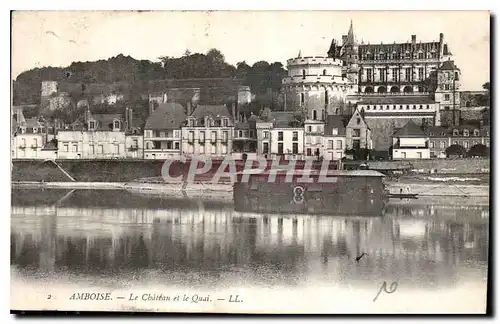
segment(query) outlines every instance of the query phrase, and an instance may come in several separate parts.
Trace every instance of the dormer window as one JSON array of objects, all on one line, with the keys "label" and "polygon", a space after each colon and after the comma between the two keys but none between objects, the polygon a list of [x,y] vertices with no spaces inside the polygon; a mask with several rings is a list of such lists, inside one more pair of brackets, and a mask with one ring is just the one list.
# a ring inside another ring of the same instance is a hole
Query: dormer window
[{"label": "dormer window", "polygon": [[327,71],[325,68],[323,71],[323,76],[326,76]]},{"label": "dormer window", "polygon": [[89,127],[88,125],[89,130],[93,130],[97,127],[94,125],[96,125],[95,121],[89,121]]},{"label": "dormer window", "polygon": [[34,127],[33,130],[33,134],[36,134],[38,132],[38,128]]},{"label": "dormer window", "polygon": [[456,129],[454,129],[453,132],[453,136],[458,136],[459,135],[459,131]]},{"label": "dormer window", "polygon": [[223,121],[223,127],[228,127],[229,123],[228,119],[226,118],[224,118]]},{"label": "dormer window", "polygon": [[115,130],[120,129],[120,121],[116,120],[114,121],[113,122],[113,129]]},{"label": "dormer window", "polygon": [[466,137],[470,136],[469,135],[469,131],[468,130],[464,130],[463,132],[463,136]]},{"label": "dormer window", "polygon": [[338,135],[338,129],[337,128],[333,128],[332,131],[332,135]]},{"label": "dormer window", "polygon": [[478,129],[474,129],[474,133],[473,131],[474,135],[475,136],[479,136],[479,130]]}]

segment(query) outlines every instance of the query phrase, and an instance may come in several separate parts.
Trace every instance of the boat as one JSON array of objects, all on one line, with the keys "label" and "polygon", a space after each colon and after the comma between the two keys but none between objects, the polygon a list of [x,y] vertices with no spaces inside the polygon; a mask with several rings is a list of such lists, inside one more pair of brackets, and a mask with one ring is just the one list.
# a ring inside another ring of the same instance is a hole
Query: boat
[{"label": "boat", "polygon": [[389,198],[393,198],[408,199],[418,199],[418,194],[404,193],[400,194],[388,194]]},{"label": "boat", "polygon": [[[235,210],[242,212],[280,213],[296,213],[315,214],[338,215],[381,216],[387,202],[388,193],[384,180],[384,174],[371,170],[327,170],[323,171],[298,169],[290,170],[283,169],[267,170],[257,174],[250,168],[237,173],[233,191]],[[303,182],[304,177],[308,177],[310,182]]]}]

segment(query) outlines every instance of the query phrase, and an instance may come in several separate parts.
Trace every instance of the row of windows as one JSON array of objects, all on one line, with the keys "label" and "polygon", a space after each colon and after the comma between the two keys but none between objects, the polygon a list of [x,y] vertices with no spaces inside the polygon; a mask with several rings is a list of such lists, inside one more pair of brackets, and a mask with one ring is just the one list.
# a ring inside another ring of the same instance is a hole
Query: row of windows
[{"label": "row of windows", "polygon": [[425,53],[423,52],[413,53],[413,56],[410,52],[402,53],[398,53],[394,52],[390,53],[384,53],[382,52],[377,54],[373,54],[369,52],[361,54],[362,60],[385,60],[390,59],[388,60],[397,59],[410,59],[413,57],[414,59],[437,58],[437,53],[435,52],[431,52]]},{"label": "row of windows", "polygon": [[[295,130],[292,134],[292,141],[298,141],[298,132],[296,131]],[[283,131],[278,131],[278,141],[283,141],[284,136]],[[270,138],[269,133],[269,131],[263,131],[263,139],[268,139]]]},{"label": "row of windows", "polygon": [[[205,150],[205,146],[199,146],[199,152],[197,153],[204,154],[210,153],[213,154],[218,154],[217,151],[217,146],[213,145],[212,144],[211,149],[209,146],[209,149]],[[221,155],[227,154],[228,149],[226,145],[221,145],[220,148],[221,148],[220,153]],[[187,149],[187,153],[193,154],[195,149],[194,150],[194,145],[188,145]]]},{"label": "row of windows", "polygon": [[[21,148],[26,148],[26,140],[27,139],[23,138],[22,137],[21,142],[19,146]],[[39,139],[35,138],[34,137],[32,147],[34,148],[38,148],[38,140]]]},{"label": "row of windows", "polygon": [[[216,127],[229,127],[229,119],[227,118],[223,118],[220,120],[214,120],[210,118],[207,117],[199,120],[199,126]],[[193,127],[198,126],[198,123],[196,119],[192,118],[191,117],[188,121],[188,126]]]},{"label": "row of windows", "polygon": [[[287,152],[285,153],[292,154],[298,154],[299,152],[298,148],[298,143],[293,143],[292,146],[292,150],[287,150]],[[265,142],[264,144],[263,142],[263,154],[269,154],[269,143]],[[284,147],[283,143],[278,143],[278,154],[284,154]]]},{"label": "row of windows", "polygon": [[[199,140],[200,142],[204,142],[206,140],[205,135],[205,131],[200,131],[199,134]],[[223,135],[222,138],[223,141],[228,141],[229,133],[228,131],[223,131],[222,134]],[[212,131],[210,140],[212,141],[216,141],[217,139],[217,131]],[[189,130],[188,141],[193,142],[194,140],[194,131],[190,131]]]},{"label": "row of windows", "polygon": [[[387,75],[389,75],[390,68],[377,68],[379,78],[378,81],[387,82]],[[411,81],[415,79],[412,72],[412,68],[406,68],[402,71],[404,71],[404,81]],[[401,81],[400,70],[399,68],[392,68],[392,80],[397,81]],[[369,68],[366,71],[366,79],[370,82],[374,80],[375,74],[373,69]],[[425,76],[424,72],[424,68],[417,68],[417,76],[418,76],[417,80],[424,80]],[[361,75],[363,76],[365,70],[361,69]]]},{"label": "row of windows", "polygon": [[[63,144],[62,147],[62,152],[79,152],[79,148],[78,144],[73,144],[67,143],[69,144]],[[103,154],[104,152],[104,145],[91,145],[93,144],[89,145],[89,153],[92,154]],[[114,144],[113,146],[112,144],[112,153],[115,154],[120,154],[120,148],[118,144]]]},{"label": "row of windows", "polygon": [[[446,149],[448,146],[448,141],[439,141],[441,142],[429,141],[429,146],[431,149],[434,148]],[[480,141],[471,141],[473,142],[466,141],[462,141],[461,143],[458,141],[452,141],[452,145],[460,145],[464,147],[466,149],[475,145],[480,144],[481,144]],[[485,143],[486,146],[489,146],[489,140],[486,140]]]},{"label": "row of windows", "polygon": [[235,135],[233,136],[238,137],[254,137],[255,133],[254,134],[254,130],[245,131],[241,130],[239,130],[234,132]]},{"label": "row of windows", "polygon": [[[97,126],[97,122],[93,120],[90,120],[88,124],[88,129],[91,130],[95,130]],[[121,123],[119,120],[114,120],[112,124],[113,129],[120,129]]]},{"label": "row of windows", "polygon": [[[45,134],[45,127],[33,127],[32,129],[32,133],[34,134],[41,133],[41,134]],[[26,134],[27,128],[25,127],[20,127],[19,130],[21,134]],[[49,134],[52,130],[52,127],[50,127],[48,128]]]},{"label": "row of windows", "polygon": [[[366,110],[388,110],[392,108],[393,110],[398,109],[405,109],[409,110],[410,108],[413,109],[420,109],[424,109],[424,105],[372,105],[374,106],[367,105],[366,108]],[[425,109],[430,109],[430,105],[425,105]]]}]

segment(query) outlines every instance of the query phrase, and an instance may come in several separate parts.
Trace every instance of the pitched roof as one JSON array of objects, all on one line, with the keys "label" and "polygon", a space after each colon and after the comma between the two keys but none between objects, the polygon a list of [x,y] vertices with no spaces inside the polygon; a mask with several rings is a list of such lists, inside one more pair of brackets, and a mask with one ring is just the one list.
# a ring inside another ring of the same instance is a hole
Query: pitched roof
[{"label": "pitched roof", "polygon": [[380,104],[434,104],[435,102],[433,99],[427,96],[416,96],[412,95],[404,96],[406,95],[396,96],[391,95],[389,96],[369,96],[363,97],[361,101],[357,103],[361,105]]},{"label": "pitched roof", "polygon": [[459,70],[459,69],[454,63],[454,61],[450,60],[446,61],[437,69],[440,70]]},{"label": "pitched roof", "polygon": [[227,117],[232,119],[232,116],[228,109],[225,105],[198,105],[194,110],[191,115],[197,119],[201,119],[207,116],[208,116],[212,117],[215,121],[223,117]]},{"label": "pitched roof", "polygon": [[144,128],[150,130],[155,130],[176,129],[180,128],[186,119],[187,116],[183,106],[177,103],[160,103],[156,109],[148,118]]},{"label": "pitched roof", "polygon": [[345,135],[345,120],[343,116],[337,115],[328,115],[326,118],[325,128],[324,132],[325,136],[334,136],[331,131],[335,128],[339,130],[337,135],[341,135],[339,136]]},{"label": "pitched roof", "polygon": [[273,122],[275,128],[284,128],[291,127],[289,124],[295,120],[295,113],[290,111],[274,111],[270,113],[270,115],[269,120]]},{"label": "pitched roof", "polygon": [[395,132],[394,136],[397,137],[424,137],[428,136],[426,134],[419,125],[415,124],[411,119],[408,123],[397,131]]},{"label": "pitched roof", "polygon": [[118,120],[122,123],[120,123],[120,128],[123,129],[124,127],[123,119],[121,114],[92,114],[90,119],[94,119],[97,123],[95,130],[108,131],[113,129],[112,123],[113,125],[114,120]]}]

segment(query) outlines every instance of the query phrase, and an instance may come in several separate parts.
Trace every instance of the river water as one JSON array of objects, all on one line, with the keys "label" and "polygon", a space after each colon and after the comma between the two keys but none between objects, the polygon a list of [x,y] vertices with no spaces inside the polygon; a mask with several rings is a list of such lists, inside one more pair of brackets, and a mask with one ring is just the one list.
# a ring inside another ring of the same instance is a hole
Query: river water
[{"label": "river water", "polygon": [[[487,198],[468,198],[433,197],[415,200],[395,200],[390,202],[384,215],[380,217],[349,217],[306,215],[251,214],[235,212],[230,196],[191,199],[181,195],[176,197],[109,190],[61,190],[13,189],[11,213],[11,309],[26,309],[160,311],[302,313],[484,313],[486,308],[489,234],[489,203]],[[112,300],[73,300],[74,293],[109,293]]]}]

